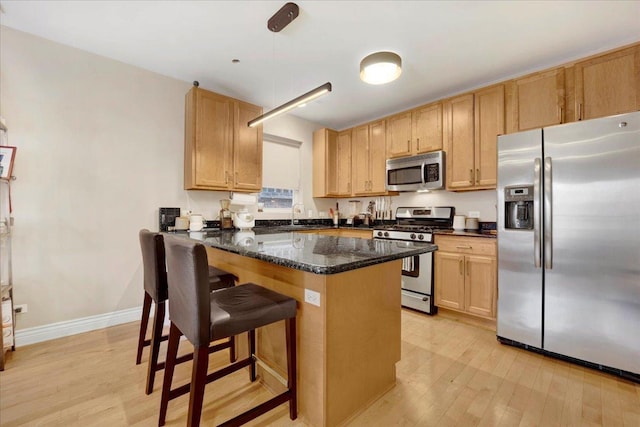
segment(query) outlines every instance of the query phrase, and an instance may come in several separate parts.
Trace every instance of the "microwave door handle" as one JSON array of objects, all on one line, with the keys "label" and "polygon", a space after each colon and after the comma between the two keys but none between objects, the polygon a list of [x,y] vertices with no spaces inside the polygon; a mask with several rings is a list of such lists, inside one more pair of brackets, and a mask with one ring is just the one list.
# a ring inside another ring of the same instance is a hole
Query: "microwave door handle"
[{"label": "microwave door handle", "polygon": [[427,184],[427,180],[425,177],[425,170],[426,166],[425,162],[422,162],[421,165],[421,185],[423,185]]}]

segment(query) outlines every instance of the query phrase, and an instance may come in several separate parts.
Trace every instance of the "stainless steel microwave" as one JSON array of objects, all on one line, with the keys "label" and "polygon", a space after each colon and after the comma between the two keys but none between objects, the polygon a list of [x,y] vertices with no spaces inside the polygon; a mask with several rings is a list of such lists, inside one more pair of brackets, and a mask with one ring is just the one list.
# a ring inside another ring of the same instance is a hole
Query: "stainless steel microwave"
[{"label": "stainless steel microwave", "polygon": [[445,183],[444,171],[445,159],[445,155],[444,151],[437,151],[424,154],[406,157],[390,159],[386,161],[386,188],[390,191],[419,191],[444,189]]}]

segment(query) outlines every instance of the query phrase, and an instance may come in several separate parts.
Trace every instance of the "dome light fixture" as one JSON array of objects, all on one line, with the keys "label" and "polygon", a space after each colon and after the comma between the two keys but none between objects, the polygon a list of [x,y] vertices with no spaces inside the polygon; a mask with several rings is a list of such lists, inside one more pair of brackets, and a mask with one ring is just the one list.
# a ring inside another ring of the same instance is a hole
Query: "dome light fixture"
[{"label": "dome light fixture", "polygon": [[388,83],[398,78],[401,73],[401,60],[400,56],[393,52],[382,51],[374,53],[367,56],[360,62],[360,79],[367,83],[377,85]]}]

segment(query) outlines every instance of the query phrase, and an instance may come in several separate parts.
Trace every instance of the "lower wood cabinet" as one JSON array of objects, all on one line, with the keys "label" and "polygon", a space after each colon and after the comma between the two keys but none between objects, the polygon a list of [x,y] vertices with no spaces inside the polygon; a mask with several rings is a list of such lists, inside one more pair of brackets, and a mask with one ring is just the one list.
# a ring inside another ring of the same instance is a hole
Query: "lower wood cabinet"
[{"label": "lower wood cabinet", "polygon": [[497,282],[496,243],[494,239],[479,237],[453,236],[445,236],[437,235],[434,240],[439,249],[435,254],[435,304],[439,307],[447,308],[490,319],[496,319]]},{"label": "lower wood cabinet", "polygon": [[331,229],[305,230],[297,231],[301,233],[317,234],[334,236],[339,237],[350,237],[366,239],[373,239],[373,231],[369,229],[359,229],[337,228]]}]

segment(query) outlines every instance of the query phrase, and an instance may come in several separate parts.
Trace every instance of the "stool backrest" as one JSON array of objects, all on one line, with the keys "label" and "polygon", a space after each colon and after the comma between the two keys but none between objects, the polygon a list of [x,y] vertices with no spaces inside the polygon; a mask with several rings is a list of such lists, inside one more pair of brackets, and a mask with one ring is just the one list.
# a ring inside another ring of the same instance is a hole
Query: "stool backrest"
[{"label": "stool backrest", "polygon": [[208,346],[210,342],[210,297],[208,263],[206,248],[201,244],[172,236],[166,236],[165,241],[169,298],[169,311],[171,320],[194,346]]},{"label": "stool backrest", "polygon": [[143,264],[144,288],[155,302],[160,302],[164,301],[168,298],[166,266],[165,261],[165,250],[163,240],[163,236],[159,233],[150,232],[149,230],[144,229],[139,232],[139,238],[142,252]]}]

